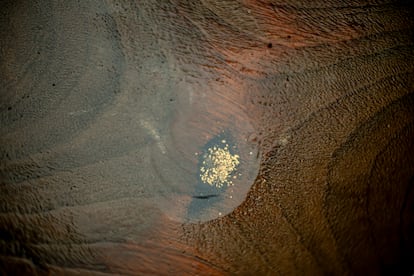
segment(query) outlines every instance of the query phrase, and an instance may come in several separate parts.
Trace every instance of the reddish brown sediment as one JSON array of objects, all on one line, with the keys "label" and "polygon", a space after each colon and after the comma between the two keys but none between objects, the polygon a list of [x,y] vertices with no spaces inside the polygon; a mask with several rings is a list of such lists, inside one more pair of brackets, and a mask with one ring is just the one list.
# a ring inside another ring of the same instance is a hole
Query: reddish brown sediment
[{"label": "reddish brown sediment", "polygon": [[[403,2],[371,1],[186,1],[100,1],[55,3],[50,1],[6,1],[0,12],[2,45],[0,68],[0,184],[0,271],[45,274],[107,273],[124,274],[340,274],[412,274],[413,240],[413,137],[414,113],[413,9]],[[220,137],[228,134],[228,144],[240,158],[240,178],[235,179],[233,189],[222,190],[223,196],[198,194],[200,156]]]}]

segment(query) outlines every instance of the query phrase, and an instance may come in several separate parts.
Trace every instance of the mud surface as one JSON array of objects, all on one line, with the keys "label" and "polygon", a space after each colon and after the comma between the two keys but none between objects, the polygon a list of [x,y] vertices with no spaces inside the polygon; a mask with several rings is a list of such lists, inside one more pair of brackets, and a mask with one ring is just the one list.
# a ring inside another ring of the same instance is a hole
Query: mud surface
[{"label": "mud surface", "polygon": [[[414,193],[414,89],[413,8],[402,2],[370,1],[209,1],[1,1],[0,13],[0,271],[7,273],[46,273],[197,274],[384,274],[413,273]],[[205,176],[205,168],[214,169],[214,175]]]}]

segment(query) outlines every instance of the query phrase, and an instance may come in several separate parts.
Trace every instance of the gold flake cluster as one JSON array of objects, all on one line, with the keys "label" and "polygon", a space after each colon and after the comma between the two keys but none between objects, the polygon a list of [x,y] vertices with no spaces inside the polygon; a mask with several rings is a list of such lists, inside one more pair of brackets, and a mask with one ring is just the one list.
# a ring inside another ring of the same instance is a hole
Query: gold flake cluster
[{"label": "gold flake cluster", "polygon": [[[200,177],[203,182],[212,186],[217,186],[215,187],[220,188],[226,185],[230,186],[233,185],[232,178],[231,176],[239,164],[239,155],[236,154],[232,155],[229,150],[229,147],[225,140],[221,140],[224,147],[214,146],[208,149],[203,157],[203,161],[200,170]],[[237,178],[234,175],[233,178]]]}]

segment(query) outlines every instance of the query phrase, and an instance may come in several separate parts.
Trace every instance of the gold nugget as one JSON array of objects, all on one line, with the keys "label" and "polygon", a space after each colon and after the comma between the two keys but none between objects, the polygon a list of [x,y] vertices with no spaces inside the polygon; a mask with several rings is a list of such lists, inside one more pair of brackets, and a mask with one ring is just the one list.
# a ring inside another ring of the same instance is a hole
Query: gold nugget
[{"label": "gold nugget", "polygon": [[200,177],[203,182],[212,186],[216,186],[217,188],[221,188],[225,185],[229,186],[233,185],[232,178],[231,176],[236,169],[239,164],[239,155],[235,154],[233,155],[230,153],[228,144],[225,144],[224,148],[216,146],[209,148],[203,157],[203,161],[200,170]]}]

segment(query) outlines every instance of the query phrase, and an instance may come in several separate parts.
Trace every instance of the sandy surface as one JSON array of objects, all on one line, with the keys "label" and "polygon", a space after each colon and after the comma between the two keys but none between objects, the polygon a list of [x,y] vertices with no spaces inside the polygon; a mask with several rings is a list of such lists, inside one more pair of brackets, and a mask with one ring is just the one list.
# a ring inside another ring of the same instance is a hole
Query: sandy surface
[{"label": "sandy surface", "polygon": [[[414,186],[414,146],[413,9],[401,4],[318,1],[313,3],[268,1],[173,1],[2,1],[0,12],[0,194],[0,259],[2,272],[18,272],[156,274],[379,274],[412,273]],[[216,186],[203,182],[201,167],[209,148],[226,145],[239,162],[229,176],[233,185]]]}]

